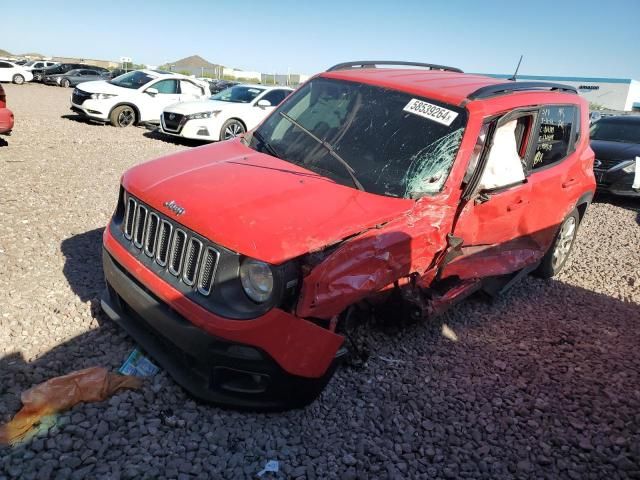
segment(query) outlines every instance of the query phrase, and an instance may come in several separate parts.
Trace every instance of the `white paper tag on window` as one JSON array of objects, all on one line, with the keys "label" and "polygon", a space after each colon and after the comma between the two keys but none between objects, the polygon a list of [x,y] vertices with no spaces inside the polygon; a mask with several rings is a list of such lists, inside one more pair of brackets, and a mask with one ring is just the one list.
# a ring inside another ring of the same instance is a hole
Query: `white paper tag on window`
[{"label": "white paper tag on window", "polygon": [[640,189],[640,156],[635,157],[635,170],[634,181],[632,187],[634,189]]},{"label": "white paper tag on window", "polygon": [[404,111],[418,115],[449,127],[458,115],[458,113],[436,105],[420,100],[414,98],[402,109]]}]

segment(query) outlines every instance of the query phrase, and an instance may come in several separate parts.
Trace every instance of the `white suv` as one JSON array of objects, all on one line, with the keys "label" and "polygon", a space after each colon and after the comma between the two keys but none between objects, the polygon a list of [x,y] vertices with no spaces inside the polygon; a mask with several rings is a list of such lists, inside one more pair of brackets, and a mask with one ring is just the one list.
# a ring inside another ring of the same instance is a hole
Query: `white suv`
[{"label": "white suv", "polygon": [[74,89],[71,100],[72,110],[95,121],[108,122],[117,127],[125,127],[141,122],[158,123],[162,112],[165,107],[175,103],[196,100],[206,98],[211,94],[207,83],[186,76],[168,72],[152,70],[135,70],[110,80],[92,81],[83,83]]},{"label": "white suv", "polygon": [[164,109],[161,119],[161,131],[167,134],[186,138],[211,141],[226,140],[233,138],[255,127],[289,95],[293,90],[287,87],[267,87],[263,85],[251,85],[243,84],[230,87],[214,95],[207,100],[183,103],[170,106]]}]

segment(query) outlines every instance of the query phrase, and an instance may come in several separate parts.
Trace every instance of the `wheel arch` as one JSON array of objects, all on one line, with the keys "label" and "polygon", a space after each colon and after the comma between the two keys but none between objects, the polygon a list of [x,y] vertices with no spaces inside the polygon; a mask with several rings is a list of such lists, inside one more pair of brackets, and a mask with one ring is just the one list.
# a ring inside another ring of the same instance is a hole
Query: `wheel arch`
[{"label": "wheel arch", "polygon": [[110,108],[108,115],[109,119],[110,118],[113,111],[117,108],[121,106],[127,106],[132,107],[136,115],[136,121],[134,125],[139,123],[140,121],[141,123],[141,116],[140,111],[136,105],[130,102],[124,101],[117,103]]},{"label": "wheel arch", "polygon": [[241,123],[246,131],[248,131],[246,123],[240,117],[234,116],[230,116],[232,117],[227,118],[224,123],[231,120],[235,120]]},{"label": "wheel arch", "polygon": [[580,223],[581,223],[583,218],[586,213],[587,209],[591,202],[594,196],[594,192],[588,191],[583,194],[577,201],[574,207],[578,210]]}]

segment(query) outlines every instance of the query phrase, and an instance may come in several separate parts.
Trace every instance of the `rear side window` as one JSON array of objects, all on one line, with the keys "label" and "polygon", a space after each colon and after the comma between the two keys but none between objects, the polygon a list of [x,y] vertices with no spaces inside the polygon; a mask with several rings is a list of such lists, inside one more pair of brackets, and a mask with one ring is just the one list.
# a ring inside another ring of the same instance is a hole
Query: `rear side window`
[{"label": "rear side window", "polygon": [[532,170],[540,169],[560,161],[568,155],[573,145],[573,134],[576,128],[577,109],[573,106],[549,106],[540,109],[540,120],[537,141],[532,164]]},{"label": "rear side window", "polygon": [[201,87],[197,86],[191,82],[184,80],[180,80],[180,89],[182,94],[186,94],[198,96],[203,95],[203,91]]}]

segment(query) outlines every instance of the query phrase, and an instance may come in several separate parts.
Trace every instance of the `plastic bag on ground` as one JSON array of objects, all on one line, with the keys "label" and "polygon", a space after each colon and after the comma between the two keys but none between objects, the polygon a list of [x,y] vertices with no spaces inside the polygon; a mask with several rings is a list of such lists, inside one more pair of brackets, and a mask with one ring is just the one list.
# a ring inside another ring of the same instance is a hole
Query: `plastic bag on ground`
[{"label": "plastic bag on ground", "polygon": [[139,378],[110,373],[105,367],[92,367],[48,380],[25,391],[21,394],[22,408],[7,424],[0,426],[0,445],[12,444],[20,440],[35,425],[44,417],[55,413],[64,411],[81,402],[93,402],[102,401],[122,389],[139,389],[143,381]]}]

